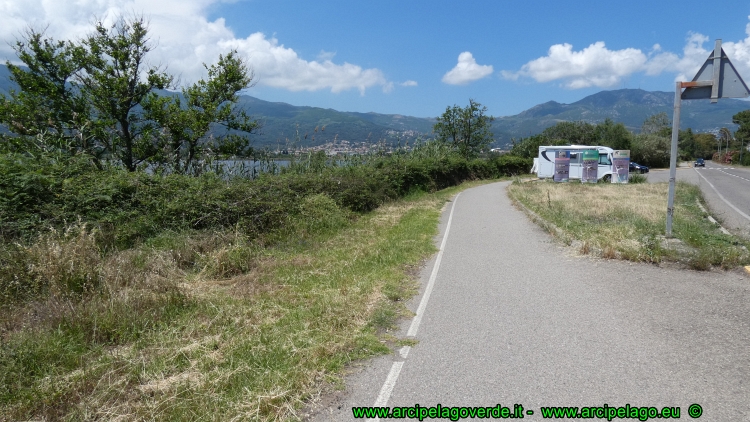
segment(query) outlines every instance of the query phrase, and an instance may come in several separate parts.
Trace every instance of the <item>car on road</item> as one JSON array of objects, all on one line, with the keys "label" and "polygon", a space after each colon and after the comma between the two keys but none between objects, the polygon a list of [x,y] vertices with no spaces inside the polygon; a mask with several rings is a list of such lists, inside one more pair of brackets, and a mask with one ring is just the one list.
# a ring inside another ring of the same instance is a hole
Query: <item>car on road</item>
[{"label": "car on road", "polygon": [[705,167],[705,162],[703,158],[699,158],[695,161],[694,166],[695,167]]},{"label": "car on road", "polygon": [[629,165],[629,171],[632,172],[637,172],[642,174],[644,173],[648,173],[650,169],[646,166],[640,165],[637,163],[631,161]]}]

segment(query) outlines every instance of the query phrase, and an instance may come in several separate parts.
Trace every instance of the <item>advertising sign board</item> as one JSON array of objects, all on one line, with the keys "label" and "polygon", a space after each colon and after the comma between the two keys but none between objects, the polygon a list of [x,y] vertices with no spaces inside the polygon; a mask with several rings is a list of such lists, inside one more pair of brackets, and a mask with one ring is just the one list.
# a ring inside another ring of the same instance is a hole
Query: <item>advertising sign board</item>
[{"label": "advertising sign board", "polygon": [[582,154],[581,183],[596,183],[598,179],[598,164],[599,154],[597,150],[583,150]]},{"label": "advertising sign board", "polygon": [[629,170],[630,156],[630,150],[615,150],[613,153],[613,168],[612,183],[628,183]]},{"label": "advertising sign board", "polygon": [[555,172],[553,178],[554,182],[566,182],[569,180],[570,162],[570,155],[569,151],[556,151],[555,158]]}]

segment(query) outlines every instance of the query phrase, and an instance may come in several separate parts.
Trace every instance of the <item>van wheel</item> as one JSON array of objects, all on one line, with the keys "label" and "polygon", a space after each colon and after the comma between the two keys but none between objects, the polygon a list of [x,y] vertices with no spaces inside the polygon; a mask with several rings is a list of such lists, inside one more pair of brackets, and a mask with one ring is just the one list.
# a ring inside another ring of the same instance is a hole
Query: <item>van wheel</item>
[{"label": "van wheel", "polygon": [[611,176],[609,173],[602,178],[602,181],[605,183],[611,183]]}]

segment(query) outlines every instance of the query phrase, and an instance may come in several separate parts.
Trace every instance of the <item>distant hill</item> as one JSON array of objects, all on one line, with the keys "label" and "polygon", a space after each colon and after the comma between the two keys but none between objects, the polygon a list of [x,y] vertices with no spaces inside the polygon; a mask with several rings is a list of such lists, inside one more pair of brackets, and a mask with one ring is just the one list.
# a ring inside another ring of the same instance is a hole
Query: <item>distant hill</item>
[{"label": "distant hill", "polygon": [[[654,114],[665,112],[671,120],[673,113],[674,92],[646,91],[638,89],[622,89],[596,93],[571,104],[563,104],[552,101],[535,106],[514,116],[498,117],[493,124],[493,130],[498,144],[506,144],[513,138],[520,138],[539,133],[546,128],[562,121],[584,121],[597,124],[608,118],[616,122],[621,122],[632,132],[639,132],[644,120]],[[706,100],[697,100],[683,101],[681,105],[681,129],[691,128],[696,132],[717,132],[722,126],[735,130],[737,126],[732,123],[732,116],[740,111],[750,109],[750,102],[732,99],[723,99],[713,104]]]},{"label": "distant hill", "polygon": [[[253,143],[257,146],[283,147],[287,145],[310,146],[335,141],[363,142],[374,143],[384,140],[390,143],[412,141],[418,136],[430,136],[436,118],[422,118],[391,114],[345,112],[308,106],[296,106],[279,102],[270,102],[246,95],[241,97],[240,104],[249,114],[264,123],[261,132],[253,137]],[[601,91],[571,104],[564,104],[553,101],[540,104],[513,116],[497,117],[492,126],[496,141],[494,146],[501,147],[509,145],[512,139],[537,134],[561,121],[584,121],[597,124],[609,118],[616,122],[621,122],[630,130],[637,133],[645,119],[654,114],[664,112],[672,118],[674,93],[633,89]],[[707,100],[682,101],[681,128],[691,128],[696,132],[717,132],[722,126],[736,130],[731,117],[739,111],[750,109],[750,101],[723,99],[713,105]],[[7,67],[0,64],[0,93],[7,93],[12,86],[9,80]]]},{"label": "distant hill", "polygon": [[436,120],[406,116],[371,113],[341,112],[331,109],[303,106],[295,106],[285,103],[264,101],[250,96],[241,96],[240,106],[245,108],[250,115],[264,123],[259,135],[255,136],[255,143],[275,146],[280,145],[293,144],[299,140],[301,146],[319,145],[328,142],[346,140],[352,142],[364,142],[375,143],[384,139],[388,142],[410,141],[421,135],[429,134]]}]

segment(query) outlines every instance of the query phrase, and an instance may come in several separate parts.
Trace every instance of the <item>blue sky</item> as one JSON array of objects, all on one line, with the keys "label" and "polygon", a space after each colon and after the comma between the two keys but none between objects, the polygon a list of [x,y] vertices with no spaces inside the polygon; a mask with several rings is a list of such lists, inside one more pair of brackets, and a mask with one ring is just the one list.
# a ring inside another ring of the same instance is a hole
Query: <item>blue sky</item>
[{"label": "blue sky", "polygon": [[200,64],[215,61],[219,54],[236,48],[254,69],[257,83],[247,94],[266,100],[352,111],[410,115],[422,117],[438,116],[449,104],[466,105],[470,97],[487,106],[490,115],[512,115],[549,100],[568,104],[600,90],[627,88],[672,91],[676,78],[689,79],[708,56],[716,38],[721,38],[728,54],[746,80],[750,80],[750,1],[631,1],[627,2],[514,0],[502,1],[423,1],[159,0],[84,0],[57,3],[49,0],[0,1],[0,57],[13,60],[12,50],[7,46],[25,26],[48,27],[47,33],[58,38],[76,38],[88,32],[93,16],[110,19],[120,13],[142,13],[149,17],[157,46],[151,58],[189,82],[204,76]]}]

